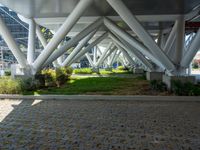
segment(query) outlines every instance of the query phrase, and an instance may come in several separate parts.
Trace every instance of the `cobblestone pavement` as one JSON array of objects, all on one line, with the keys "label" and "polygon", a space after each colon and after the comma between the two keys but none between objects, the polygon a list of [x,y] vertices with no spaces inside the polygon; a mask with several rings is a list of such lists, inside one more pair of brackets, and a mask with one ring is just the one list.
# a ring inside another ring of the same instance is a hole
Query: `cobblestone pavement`
[{"label": "cobblestone pavement", "polygon": [[200,103],[190,102],[145,102],[123,101],[65,101],[61,100],[57,101],[53,100],[43,101],[39,101],[26,100],[22,101],[0,100],[0,150],[26,150],[30,149],[39,150],[102,150],[200,150]]}]

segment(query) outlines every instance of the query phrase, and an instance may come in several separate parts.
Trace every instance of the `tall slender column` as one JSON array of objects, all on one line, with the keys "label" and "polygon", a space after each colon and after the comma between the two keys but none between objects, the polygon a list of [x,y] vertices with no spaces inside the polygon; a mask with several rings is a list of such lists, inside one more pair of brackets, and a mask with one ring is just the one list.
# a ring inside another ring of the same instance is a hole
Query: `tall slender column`
[{"label": "tall slender column", "polygon": [[21,50],[20,50],[12,36],[11,32],[9,30],[1,17],[0,18],[0,34],[5,41],[9,48],[12,52],[16,59],[20,65],[21,67],[26,68],[27,66],[27,61],[25,56]]},{"label": "tall slender column", "polygon": [[36,24],[34,20],[32,19],[30,19],[29,24],[29,31],[28,40],[28,44],[27,59],[28,63],[31,64],[34,62],[35,56],[35,45],[36,29]]},{"label": "tall slender column", "polygon": [[188,68],[193,59],[198,51],[199,49],[200,51],[200,28],[197,33],[196,34],[196,35],[191,44],[188,50],[184,56],[181,62],[181,66],[187,68]]},{"label": "tall slender column", "polygon": [[78,60],[80,58],[86,53],[90,50],[95,46],[101,42],[103,40],[108,37],[108,33],[104,33],[103,35],[98,38],[84,49],[80,52],[73,58],[72,62],[74,62]]},{"label": "tall slender column", "polygon": [[60,27],[51,40],[47,45],[43,51],[35,61],[33,65],[35,71],[38,71],[42,66],[46,60],[56,48],[61,41],[71,29],[78,20],[83,13],[90,4],[91,4],[92,0],[81,0],[77,5],[72,12],[67,18],[66,20],[61,27]]},{"label": "tall slender column", "polygon": [[104,58],[113,45],[112,42],[110,43],[109,44],[107,47],[103,52],[97,63],[96,62],[95,67],[98,67],[102,62]]},{"label": "tall slender column", "polygon": [[62,55],[70,48],[74,46],[85,37],[92,32],[97,30],[102,24],[103,22],[102,18],[97,19],[94,23],[93,23],[87,27],[77,35],[70,40],[64,45],[59,49],[53,52],[49,58],[48,58],[43,66],[45,66],[51,63],[56,59]]},{"label": "tall slender column", "polygon": [[121,38],[131,45],[135,49],[140,52],[144,55],[146,56],[152,61],[156,64],[161,67],[163,66],[162,62],[161,62],[153,55],[152,54],[147,48],[135,39],[129,34],[125,31],[120,28],[111,21],[109,19],[105,18],[104,21],[105,24],[112,33],[116,35],[117,34]]},{"label": "tall slender column", "polygon": [[46,39],[44,37],[43,33],[42,33],[40,28],[37,24],[36,26],[36,33],[39,40],[44,48],[46,47],[47,43]]},{"label": "tall slender column", "polygon": [[64,61],[62,64],[62,66],[68,66],[71,61],[79,52],[80,50],[81,52],[81,50],[88,42],[94,35],[95,33],[95,31],[94,31],[87,36],[81,41],[79,43],[76,47],[71,53]]},{"label": "tall slender column", "polygon": [[94,64],[89,54],[90,53],[86,53],[85,55],[89,62],[92,67],[94,67]]},{"label": "tall slender column", "polygon": [[175,53],[175,57],[174,61],[178,68],[182,59],[184,49],[185,37],[185,25],[184,16],[182,15],[178,18],[177,23],[177,30],[176,49],[174,55]]},{"label": "tall slender column", "polygon": [[167,70],[171,71],[175,69],[175,66],[155,42],[151,36],[148,33],[142,26],[136,18],[131,12],[125,5],[121,0],[107,0],[108,2],[116,11],[128,25],[137,35],[142,41],[146,47],[150,48],[149,49],[156,58],[161,61],[166,68]]}]

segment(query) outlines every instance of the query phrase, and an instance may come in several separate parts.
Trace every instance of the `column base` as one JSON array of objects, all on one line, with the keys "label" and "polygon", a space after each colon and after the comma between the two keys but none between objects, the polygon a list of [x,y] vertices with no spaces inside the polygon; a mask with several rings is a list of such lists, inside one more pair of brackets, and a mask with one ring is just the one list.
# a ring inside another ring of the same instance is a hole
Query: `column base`
[{"label": "column base", "polygon": [[111,67],[107,67],[109,68],[105,68],[105,71],[112,71],[113,68]]},{"label": "column base", "polygon": [[95,73],[99,73],[99,71],[100,73],[99,68],[92,68],[92,72]]},{"label": "column base", "polygon": [[162,80],[164,73],[162,72],[146,72],[146,79],[149,81],[153,81],[154,80],[158,81],[162,81]]},{"label": "column base", "polygon": [[26,68],[20,68],[22,67],[18,64],[12,64],[11,67],[11,77],[14,78],[18,78],[25,79],[34,78],[34,76],[31,70],[32,69],[28,67]]},{"label": "column base", "polygon": [[144,72],[144,70],[142,69],[134,68],[133,71],[134,74],[143,74]]},{"label": "column base", "polygon": [[173,82],[176,81],[180,81],[182,83],[189,83],[187,82],[194,84],[196,83],[196,79],[195,76],[173,76],[163,75],[163,81],[162,79],[163,83],[165,83],[167,86],[168,90],[171,90],[173,85]]}]

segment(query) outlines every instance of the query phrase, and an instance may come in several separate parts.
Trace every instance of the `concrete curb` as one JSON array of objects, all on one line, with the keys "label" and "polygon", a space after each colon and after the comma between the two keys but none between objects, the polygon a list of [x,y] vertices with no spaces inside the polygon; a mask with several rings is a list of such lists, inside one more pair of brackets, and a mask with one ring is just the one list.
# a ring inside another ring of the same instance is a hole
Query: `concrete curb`
[{"label": "concrete curb", "polygon": [[0,95],[0,99],[3,100],[7,99],[14,100],[33,100],[37,99],[48,100],[86,100],[84,101],[94,100],[109,101],[107,100],[116,101],[135,101],[156,102],[158,101],[159,103],[160,101],[167,102],[200,102],[200,98],[198,95],[197,97],[193,96],[120,96],[122,95],[118,96],[96,95],[40,95],[36,96],[32,95]]}]

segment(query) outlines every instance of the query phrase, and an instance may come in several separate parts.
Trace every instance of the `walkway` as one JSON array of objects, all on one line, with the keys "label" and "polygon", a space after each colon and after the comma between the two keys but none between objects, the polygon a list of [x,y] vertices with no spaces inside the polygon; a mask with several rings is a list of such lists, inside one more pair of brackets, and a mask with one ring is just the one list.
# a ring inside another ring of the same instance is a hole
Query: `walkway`
[{"label": "walkway", "polygon": [[155,102],[117,101],[108,101],[60,100],[42,100],[26,100],[22,101],[18,100],[0,100],[0,149],[13,150],[19,149],[22,150],[31,149],[66,150],[64,149],[71,150],[127,150],[200,150],[200,102]]}]

